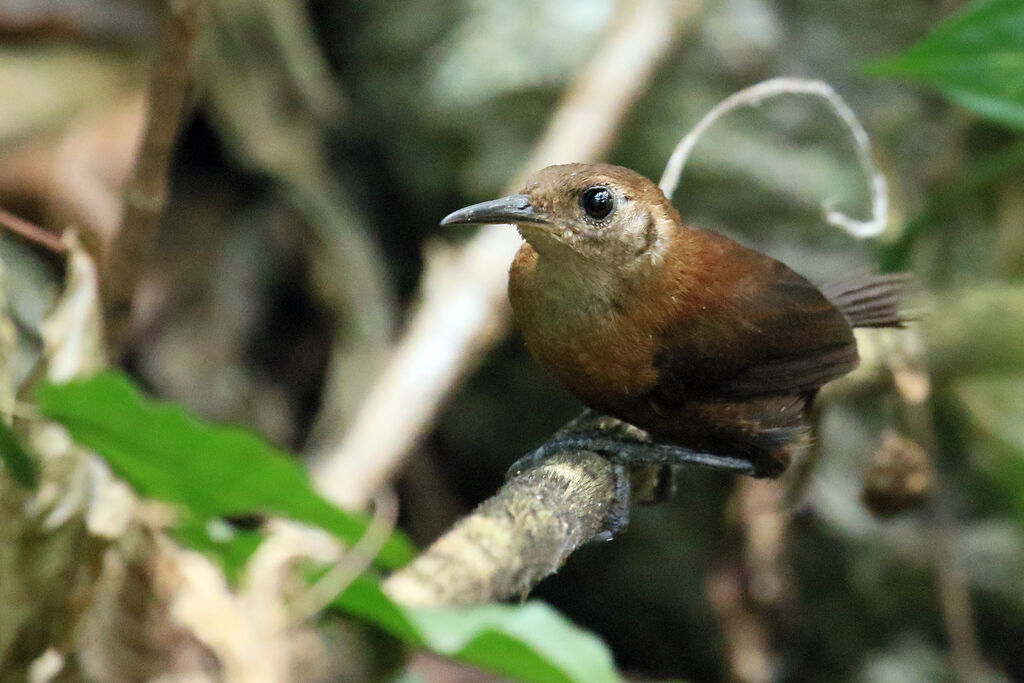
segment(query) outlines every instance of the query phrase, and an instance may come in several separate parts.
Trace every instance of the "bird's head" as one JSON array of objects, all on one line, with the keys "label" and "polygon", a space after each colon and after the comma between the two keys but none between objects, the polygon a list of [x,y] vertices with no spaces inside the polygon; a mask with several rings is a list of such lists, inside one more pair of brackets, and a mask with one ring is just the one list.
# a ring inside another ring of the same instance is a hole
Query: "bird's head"
[{"label": "bird's head", "polygon": [[465,207],[444,218],[440,225],[473,224],[514,224],[528,243],[537,251],[541,258],[564,262],[568,259],[578,263],[630,271],[660,262],[674,233],[680,229],[679,214],[657,186],[647,178],[626,168],[605,164],[576,164],[547,166],[527,181],[521,193]]}]

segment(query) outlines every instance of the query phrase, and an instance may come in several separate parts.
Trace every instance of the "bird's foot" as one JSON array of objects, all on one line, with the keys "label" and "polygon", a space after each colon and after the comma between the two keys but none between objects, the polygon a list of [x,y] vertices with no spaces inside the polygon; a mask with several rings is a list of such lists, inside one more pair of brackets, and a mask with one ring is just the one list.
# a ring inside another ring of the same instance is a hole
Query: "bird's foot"
[{"label": "bird's foot", "polygon": [[613,464],[614,490],[607,512],[602,522],[600,531],[592,537],[591,542],[601,542],[610,541],[628,528],[630,517],[631,489],[631,479],[628,466],[620,464]]},{"label": "bird's foot", "polygon": [[[628,527],[631,496],[631,471],[635,468],[662,467],[672,465],[691,464],[718,470],[749,475],[756,475],[754,464],[742,458],[709,454],[676,445],[645,441],[628,437],[573,433],[562,433],[555,436],[537,449],[516,461],[508,470],[506,478],[511,478],[537,466],[555,454],[569,450],[583,450],[595,452],[607,458],[614,467],[614,494],[601,530],[592,541],[609,541]],[[657,500],[666,495],[671,486],[670,472],[662,472],[659,476],[663,478],[660,494],[649,501]]]},{"label": "bird's foot", "polygon": [[606,516],[602,522],[602,530],[591,539],[592,542],[609,541],[627,529],[629,523],[631,505],[648,505],[669,499],[674,492],[675,486],[672,467],[667,465],[641,466],[634,467],[620,463],[613,463],[614,491]]},{"label": "bird's foot", "polygon": [[514,463],[506,476],[513,476],[533,467],[556,453],[568,450],[584,450],[596,452],[609,458],[613,463],[629,466],[670,465],[682,465],[689,464],[728,472],[757,476],[755,465],[744,458],[711,454],[672,444],[645,441],[638,439],[574,433],[556,434],[552,439]]}]

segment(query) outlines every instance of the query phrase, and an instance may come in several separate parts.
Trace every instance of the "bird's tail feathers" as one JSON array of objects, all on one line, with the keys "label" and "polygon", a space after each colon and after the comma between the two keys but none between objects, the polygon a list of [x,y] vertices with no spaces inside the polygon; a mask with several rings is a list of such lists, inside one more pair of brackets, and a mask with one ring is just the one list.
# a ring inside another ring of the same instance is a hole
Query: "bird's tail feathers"
[{"label": "bird's tail feathers", "polygon": [[907,273],[897,273],[879,274],[862,271],[849,274],[822,286],[821,290],[828,300],[841,311],[853,327],[901,327],[907,322],[920,316],[906,307],[906,298],[912,283],[912,277]]}]

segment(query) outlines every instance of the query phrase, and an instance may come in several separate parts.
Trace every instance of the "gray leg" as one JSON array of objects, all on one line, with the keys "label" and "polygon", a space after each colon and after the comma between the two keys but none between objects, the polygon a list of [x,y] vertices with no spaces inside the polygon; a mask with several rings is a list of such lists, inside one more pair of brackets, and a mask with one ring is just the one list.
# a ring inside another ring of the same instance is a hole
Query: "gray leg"
[{"label": "gray leg", "polygon": [[[608,513],[603,521],[603,529],[591,540],[596,541],[610,540],[628,527],[631,498],[631,472],[633,467],[669,466],[690,464],[722,471],[757,476],[754,464],[743,458],[711,454],[676,445],[648,441],[641,437],[633,436],[629,430],[639,431],[624,423],[587,410],[536,450],[523,456],[510,467],[506,476],[510,478],[534,467],[557,453],[570,450],[583,450],[596,452],[606,457],[614,465],[615,491]],[[664,478],[664,490],[647,503],[667,496],[673,484],[669,471]]]},{"label": "gray leg", "polygon": [[569,433],[557,435],[537,449],[515,462],[509,470],[509,477],[531,468],[556,453],[566,450],[588,450],[606,455],[612,462],[628,465],[674,465],[691,464],[718,470],[750,475],[755,475],[755,466],[749,461],[742,458],[709,454],[679,446],[617,436],[613,437]]},{"label": "gray leg", "polygon": [[614,464],[615,491],[607,514],[602,522],[602,530],[592,538],[590,542],[600,542],[609,541],[627,529],[629,524],[630,512],[631,486],[629,469],[626,465]]}]

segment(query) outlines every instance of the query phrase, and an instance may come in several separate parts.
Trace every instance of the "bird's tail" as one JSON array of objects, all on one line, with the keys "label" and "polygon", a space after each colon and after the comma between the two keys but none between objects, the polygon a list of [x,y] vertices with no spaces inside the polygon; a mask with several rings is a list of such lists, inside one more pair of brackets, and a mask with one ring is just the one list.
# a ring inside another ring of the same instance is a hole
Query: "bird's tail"
[{"label": "bird's tail", "polygon": [[918,317],[915,313],[907,309],[905,300],[912,281],[911,276],[906,273],[879,274],[861,271],[847,275],[823,285],[820,289],[827,299],[843,313],[852,327],[901,327],[908,321]]}]

